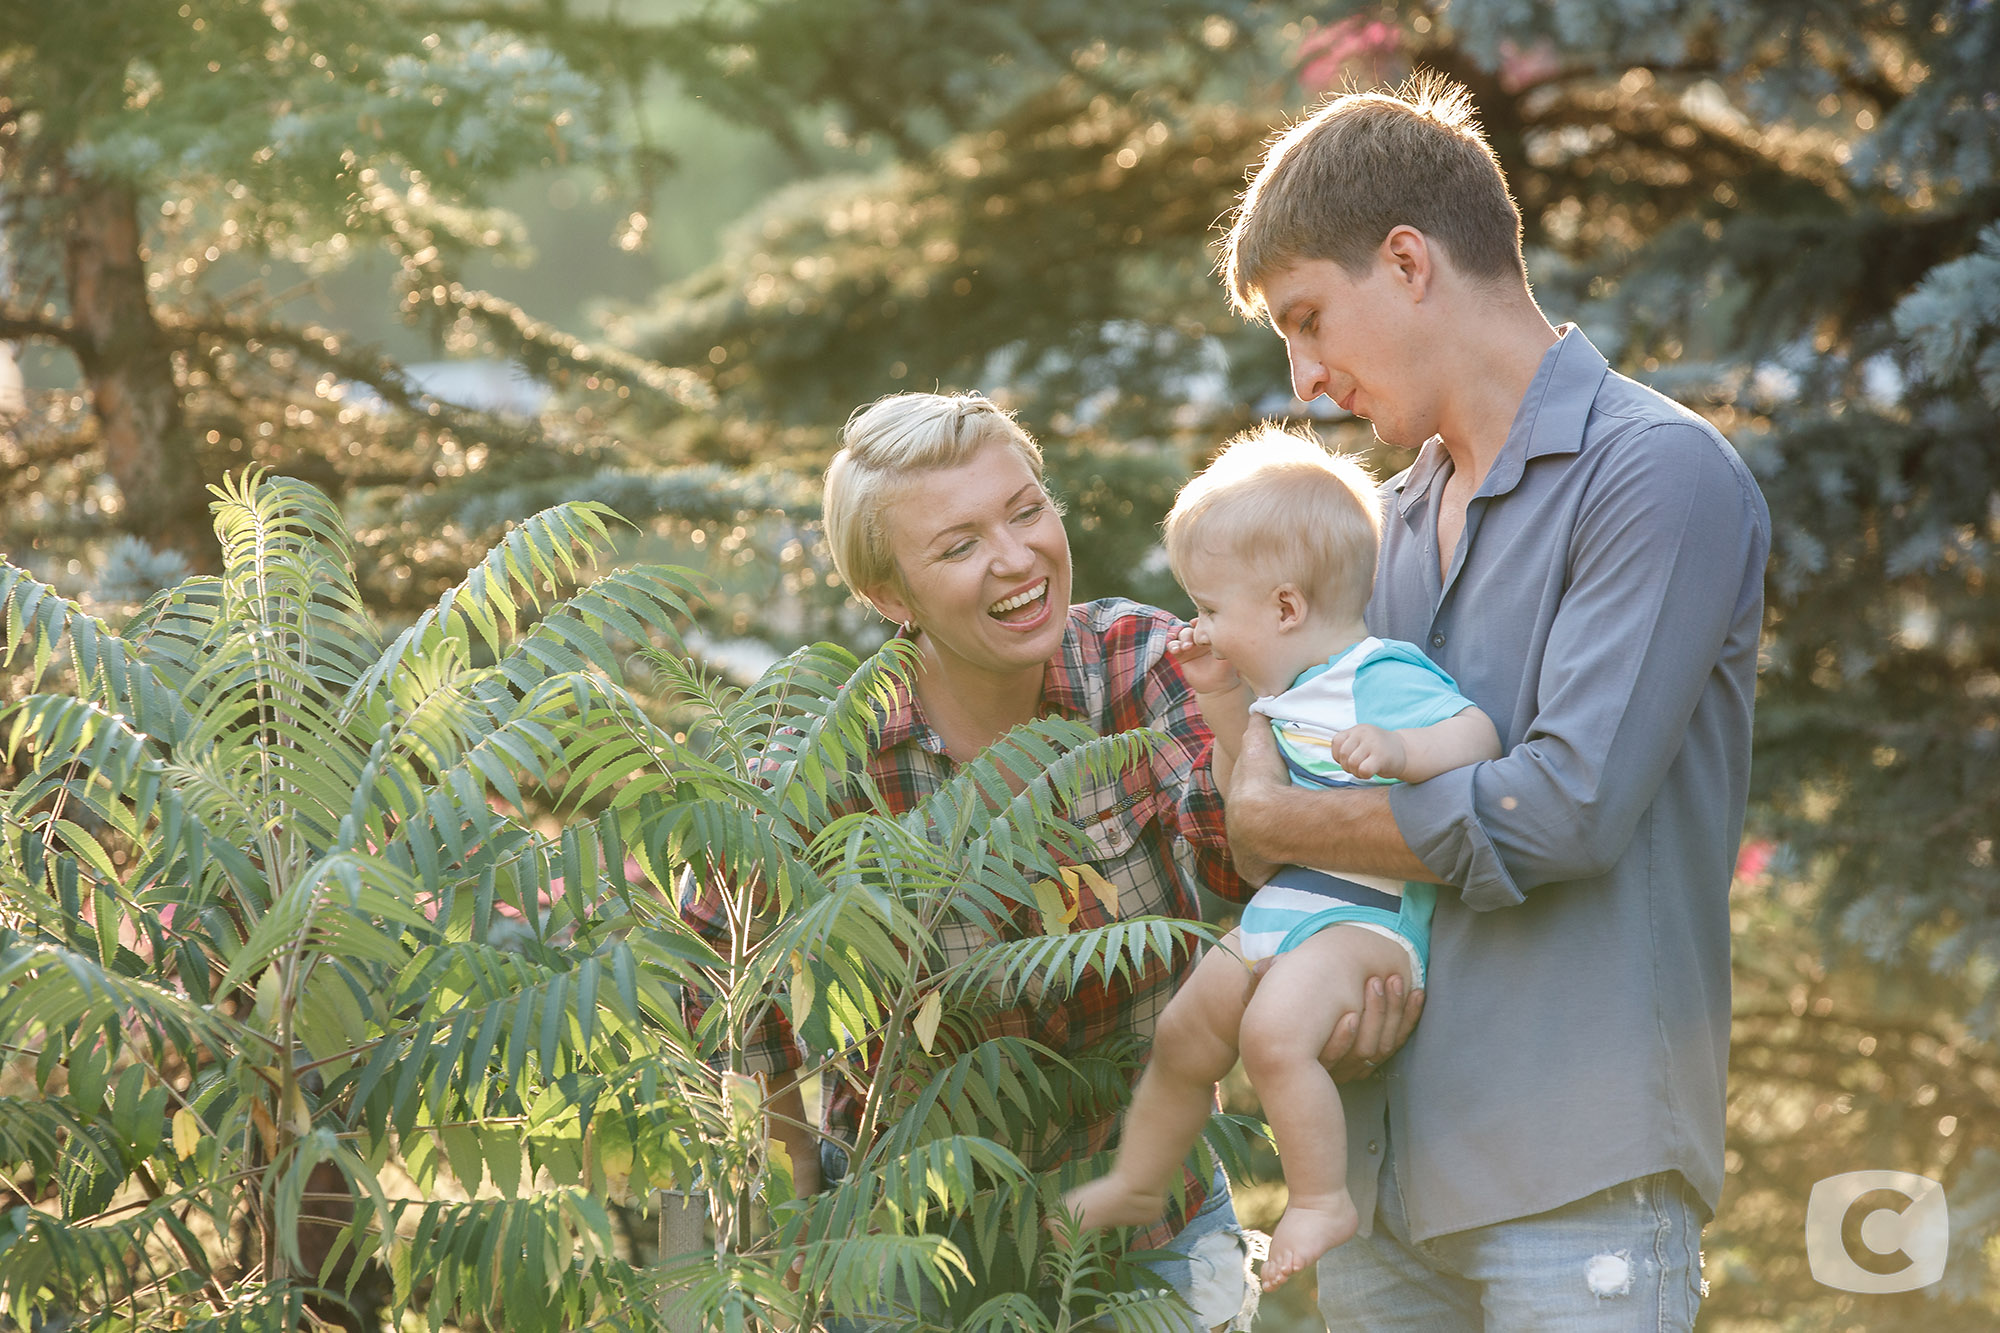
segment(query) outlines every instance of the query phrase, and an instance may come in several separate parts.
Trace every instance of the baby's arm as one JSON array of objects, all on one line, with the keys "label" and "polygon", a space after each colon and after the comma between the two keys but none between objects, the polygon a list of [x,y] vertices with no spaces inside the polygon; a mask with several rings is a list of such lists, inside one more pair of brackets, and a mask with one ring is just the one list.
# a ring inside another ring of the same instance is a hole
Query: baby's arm
[{"label": "baby's arm", "polygon": [[1168,648],[1196,696],[1196,705],[1216,740],[1210,764],[1217,789],[1226,793],[1248,721],[1252,694],[1229,661],[1215,656],[1205,633],[1193,625],[1182,625],[1169,641]]},{"label": "baby's arm", "polygon": [[1458,767],[1501,756],[1498,734],[1491,720],[1478,707],[1469,707],[1450,718],[1430,726],[1392,731],[1364,723],[1335,734],[1331,743],[1333,757],[1347,771],[1365,779],[1379,776],[1417,783]]}]

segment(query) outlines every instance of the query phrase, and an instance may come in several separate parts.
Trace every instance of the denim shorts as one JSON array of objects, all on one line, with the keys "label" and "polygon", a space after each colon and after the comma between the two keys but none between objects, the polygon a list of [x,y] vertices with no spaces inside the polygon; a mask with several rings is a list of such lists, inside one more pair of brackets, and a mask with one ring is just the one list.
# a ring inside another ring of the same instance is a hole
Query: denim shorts
[{"label": "denim shorts", "polygon": [[1221,1326],[1248,1330],[1256,1309],[1259,1288],[1250,1275],[1250,1242],[1236,1215],[1226,1176],[1217,1168],[1204,1207],[1154,1257],[1140,1261],[1180,1296],[1192,1314],[1185,1329],[1206,1330]]}]

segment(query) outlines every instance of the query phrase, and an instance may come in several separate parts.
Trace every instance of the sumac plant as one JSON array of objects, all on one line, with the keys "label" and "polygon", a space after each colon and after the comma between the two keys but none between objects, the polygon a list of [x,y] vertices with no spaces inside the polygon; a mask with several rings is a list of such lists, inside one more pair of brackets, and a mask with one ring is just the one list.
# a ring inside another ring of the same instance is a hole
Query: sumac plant
[{"label": "sumac plant", "polygon": [[[880,701],[912,663],[895,650],[863,662],[826,645],[792,654],[746,690],[724,687],[689,663],[678,635],[697,590],[680,570],[606,567],[619,519],[602,505],[567,503],[520,523],[433,606],[391,639],[362,610],[342,517],[312,486],[254,471],[215,489],[224,573],[180,582],[115,629],[13,566],[0,566],[0,782],[0,1327],[267,1329],[403,1321],[509,1328],[811,1328],[830,1312],[868,1310],[911,1327],[1157,1327],[1164,1307],[1104,1245],[1045,1222],[1061,1179],[1031,1170],[1018,1148],[1055,1120],[1119,1098],[1140,1053],[1129,1039],[1069,1059],[981,1027],[994,1005],[1064,995],[1092,970],[1137,966],[1203,928],[1147,917],[1066,931],[1061,896],[1089,890],[1063,863],[1077,836],[1059,812],[1081,785],[1144,755],[1148,733],[1103,738],[1053,720],[1017,731],[916,811],[890,816],[856,775]],[[748,1035],[775,1004],[811,1048],[810,1072],[863,1045],[881,1053],[851,1171],[826,1192],[794,1201],[787,1158],[766,1136],[770,1095],[745,1058]],[[664,1188],[702,1201],[708,1229],[687,1253],[650,1255],[622,1222]],[[719,946],[684,925],[676,901],[707,877],[729,896],[733,929]],[[1038,909],[1052,933],[945,956],[945,935]],[[692,1029],[682,1002],[689,987],[713,999]],[[1225,1120],[1212,1140],[1230,1153],[1243,1127]]]}]

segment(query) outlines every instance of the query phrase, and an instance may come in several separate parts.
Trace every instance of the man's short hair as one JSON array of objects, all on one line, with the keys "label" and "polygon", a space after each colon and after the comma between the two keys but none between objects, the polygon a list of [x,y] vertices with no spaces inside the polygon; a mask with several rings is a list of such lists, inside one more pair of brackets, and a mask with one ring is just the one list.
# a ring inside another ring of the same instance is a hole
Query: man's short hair
[{"label": "man's short hair", "polygon": [[1235,437],[1206,469],[1183,487],[1164,523],[1164,544],[1174,575],[1185,585],[1190,562],[1198,558],[1223,559],[1253,567],[1277,584],[1290,582],[1299,588],[1316,614],[1339,619],[1359,618],[1371,595],[1381,531],[1381,504],[1376,480],[1353,458],[1329,452],[1315,440],[1268,423]]},{"label": "man's short hair", "polygon": [[1271,277],[1304,261],[1331,260],[1356,279],[1366,271],[1383,239],[1399,224],[1413,227],[1445,250],[1454,268],[1469,279],[1496,284],[1524,280],[1520,216],[1499,163],[1476,120],[1471,94],[1462,86],[1432,72],[1414,76],[1395,91],[1339,95],[1273,140],[1238,206],[1224,244],[1220,266],[1235,309],[1250,319],[1267,317],[1261,290]]},{"label": "man's short hair", "polygon": [[835,568],[855,596],[883,586],[905,592],[883,517],[913,473],[962,465],[990,441],[1004,444],[1025,462],[1038,482],[1044,475],[1043,457],[1035,441],[1004,409],[980,394],[906,393],[887,397],[856,409],[842,429],[842,447],[829,464],[824,478],[823,521]]}]

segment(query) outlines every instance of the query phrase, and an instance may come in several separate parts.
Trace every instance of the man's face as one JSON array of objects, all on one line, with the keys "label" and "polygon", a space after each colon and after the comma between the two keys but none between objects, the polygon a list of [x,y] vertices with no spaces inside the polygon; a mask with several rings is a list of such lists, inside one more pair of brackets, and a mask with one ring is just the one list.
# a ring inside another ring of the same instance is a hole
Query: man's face
[{"label": "man's face", "polygon": [[1274,275],[1262,287],[1264,302],[1287,349],[1294,392],[1304,402],[1324,395],[1340,407],[1371,422],[1379,439],[1389,444],[1417,448],[1437,430],[1422,371],[1425,360],[1412,292],[1391,263],[1379,256],[1358,279],[1332,260],[1305,260]]}]

